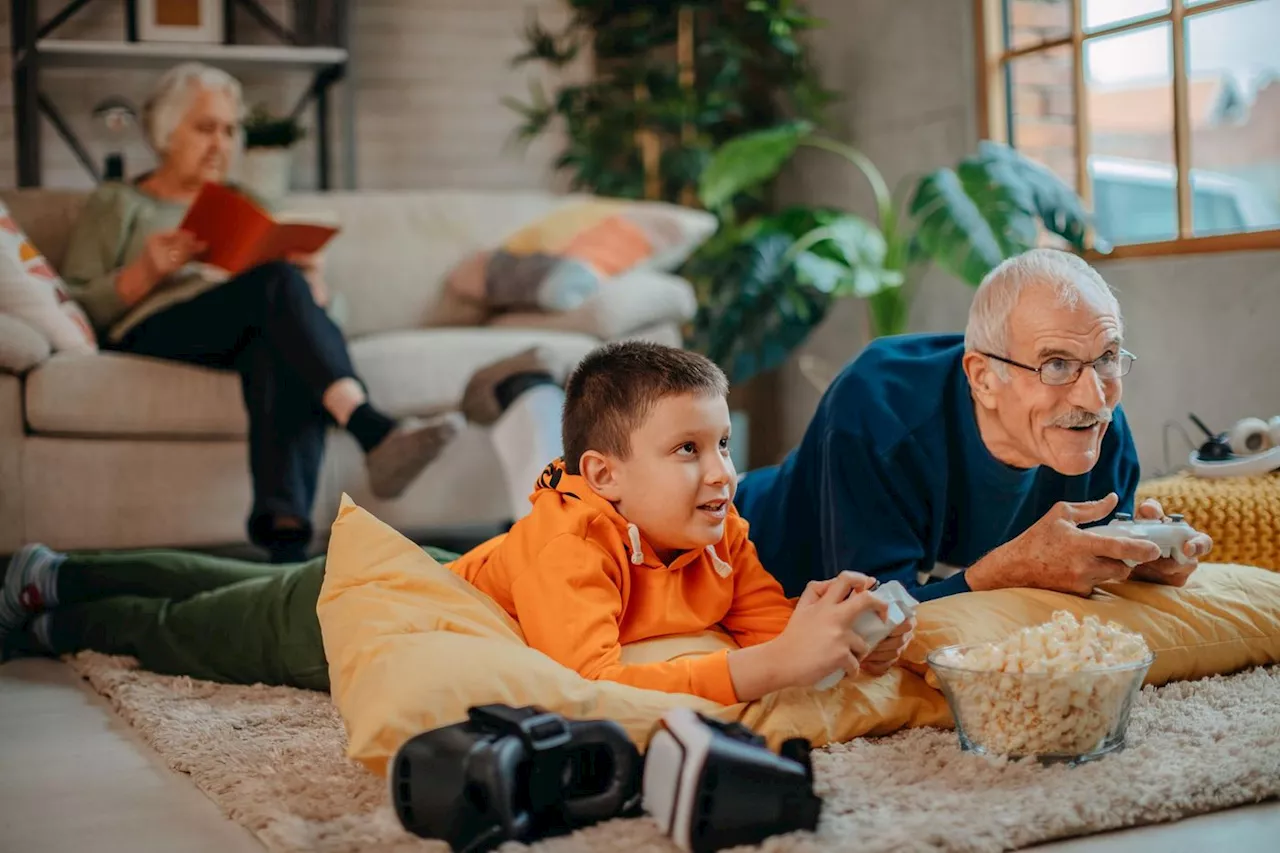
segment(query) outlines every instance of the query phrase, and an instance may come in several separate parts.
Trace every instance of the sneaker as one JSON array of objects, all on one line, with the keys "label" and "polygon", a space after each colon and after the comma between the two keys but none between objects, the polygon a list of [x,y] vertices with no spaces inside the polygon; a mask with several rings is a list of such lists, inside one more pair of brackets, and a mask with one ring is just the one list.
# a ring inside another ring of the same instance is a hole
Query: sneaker
[{"label": "sneaker", "polygon": [[428,419],[409,418],[398,424],[385,439],[365,455],[371,490],[376,497],[386,500],[398,497],[441,452],[466,425],[460,414],[451,413]]}]

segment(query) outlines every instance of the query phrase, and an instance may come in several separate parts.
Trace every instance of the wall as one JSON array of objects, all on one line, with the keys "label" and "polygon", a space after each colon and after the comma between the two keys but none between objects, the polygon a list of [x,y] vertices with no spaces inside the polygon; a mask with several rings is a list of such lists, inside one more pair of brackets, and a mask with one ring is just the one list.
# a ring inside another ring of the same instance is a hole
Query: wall
[{"label": "wall", "polygon": [[[563,21],[567,4],[556,0],[361,0],[352,3],[352,44],[355,108],[357,185],[363,189],[404,189],[437,187],[528,188],[557,185],[548,168],[559,141],[549,136],[522,152],[507,145],[519,118],[500,102],[504,96],[528,97],[528,80],[538,72],[532,67],[512,69],[509,59],[524,49],[520,35],[529,12],[536,9],[550,25]],[[60,70],[44,72],[41,86],[84,140],[92,107],[108,95],[121,95],[140,105],[157,72]],[[122,40],[123,3],[95,0],[55,33],[58,38]],[[299,72],[239,73],[249,103],[261,101],[277,110],[289,109],[310,81]],[[89,187],[92,181],[45,120],[42,129],[45,186]],[[0,186],[13,186],[16,180],[10,53],[0,54]],[[295,185],[302,189],[314,185],[311,141],[301,144],[294,168]],[[131,175],[152,163],[150,152],[139,143],[126,150]],[[243,12],[237,22],[245,42],[273,43]],[[64,0],[40,0],[42,22],[66,4]],[[288,0],[267,0],[264,5],[287,23]],[[0,37],[9,45],[8,2],[0,12]]]},{"label": "wall", "polygon": [[[1280,414],[1280,337],[1280,252],[1265,252],[1103,262],[1098,269],[1117,288],[1127,324],[1127,346],[1141,357],[1125,384],[1125,406],[1134,427],[1145,473],[1153,474],[1164,468],[1162,437],[1164,423],[1175,420],[1191,431],[1188,410],[1222,430],[1242,416]],[[846,99],[833,114],[832,132],[864,150],[884,170],[891,185],[907,176],[952,163],[970,151],[977,140],[972,3],[953,0],[813,0],[813,11],[830,22],[814,44],[828,85],[845,93]],[[850,166],[819,153],[801,159],[789,177],[787,192],[792,200],[843,205],[865,214],[870,211],[869,196]],[[931,271],[914,305],[911,327],[919,331],[962,331],[971,291],[958,281]],[[838,368],[855,355],[866,341],[861,303],[848,301],[838,307],[802,351]],[[776,458],[800,439],[820,396],[793,362],[780,375],[783,445],[775,449]],[[1186,443],[1171,431],[1170,446],[1174,462],[1186,456]]]}]

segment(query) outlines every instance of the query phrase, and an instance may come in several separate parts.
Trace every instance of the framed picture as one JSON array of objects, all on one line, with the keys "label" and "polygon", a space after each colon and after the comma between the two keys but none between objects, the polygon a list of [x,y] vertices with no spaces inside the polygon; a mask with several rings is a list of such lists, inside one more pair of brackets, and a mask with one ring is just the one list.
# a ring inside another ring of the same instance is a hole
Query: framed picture
[{"label": "framed picture", "polygon": [[231,0],[136,0],[138,40],[156,42],[223,43],[224,3]]}]

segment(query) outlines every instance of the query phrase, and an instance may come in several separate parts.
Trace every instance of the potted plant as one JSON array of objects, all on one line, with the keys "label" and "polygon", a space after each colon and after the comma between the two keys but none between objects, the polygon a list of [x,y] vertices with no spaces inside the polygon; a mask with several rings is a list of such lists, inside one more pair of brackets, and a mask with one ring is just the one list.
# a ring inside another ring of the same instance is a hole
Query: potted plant
[{"label": "potted plant", "polygon": [[288,193],[292,161],[292,146],[305,136],[305,131],[295,117],[274,115],[260,103],[251,112],[244,123],[244,152],[241,171],[241,182],[247,187],[265,198],[280,198]]},{"label": "potted plant", "polygon": [[[1080,198],[1051,172],[1003,145],[984,140],[975,153],[952,168],[937,169],[918,179],[905,195],[891,192],[881,173],[865,155],[848,145],[817,133],[807,121],[742,135],[719,147],[700,176],[699,195],[703,204],[721,217],[721,231],[687,262],[684,272],[698,290],[700,308],[689,342],[721,365],[736,383],[780,365],[824,317],[835,299],[852,296],[866,299],[871,337],[905,332],[911,303],[926,267],[933,262],[973,287],[999,262],[1036,245],[1045,231],[1081,253],[1088,247],[1089,217]],[[739,221],[735,217],[742,195],[758,195],[802,145],[834,153],[858,169],[870,184],[877,205],[873,220],[835,209],[796,207]]]}]

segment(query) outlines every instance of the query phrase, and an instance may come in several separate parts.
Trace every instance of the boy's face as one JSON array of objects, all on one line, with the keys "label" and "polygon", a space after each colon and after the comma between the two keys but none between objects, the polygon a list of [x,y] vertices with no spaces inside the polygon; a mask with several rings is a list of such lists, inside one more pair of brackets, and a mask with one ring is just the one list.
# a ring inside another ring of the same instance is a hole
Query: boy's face
[{"label": "boy's face", "polygon": [[646,420],[630,436],[630,455],[624,460],[590,451],[582,457],[582,471],[598,494],[614,503],[621,514],[637,527],[665,562],[678,552],[702,548],[723,538],[727,514],[736,488],[737,475],[729,455],[730,416],[726,401],[722,396],[685,394],[660,399]]}]

